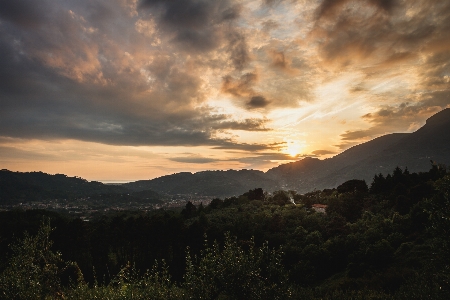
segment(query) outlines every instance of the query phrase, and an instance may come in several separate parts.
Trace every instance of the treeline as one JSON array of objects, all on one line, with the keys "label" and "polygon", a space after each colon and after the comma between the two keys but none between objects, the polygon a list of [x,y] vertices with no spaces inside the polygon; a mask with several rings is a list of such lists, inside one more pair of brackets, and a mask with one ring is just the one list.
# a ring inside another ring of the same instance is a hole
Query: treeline
[{"label": "treeline", "polygon": [[[14,172],[3,169],[0,172],[0,205],[16,205],[20,203],[41,202],[47,203],[52,202],[57,202],[66,204],[85,205],[88,203],[90,208],[95,209],[109,208],[112,206],[126,206],[130,204],[163,204],[166,197],[151,190],[145,190],[133,191],[118,185],[109,185],[94,181],[90,182],[79,177],[70,177],[63,174],[58,174],[52,175],[41,172]],[[89,201],[81,204],[80,201]]]},{"label": "treeline", "polygon": [[[92,222],[71,219],[46,211],[12,211],[0,213],[0,299],[28,299],[30,294],[49,298],[170,299],[443,299],[450,297],[450,252],[448,243],[450,223],[450,176],[445,166],[433,165],[429,172],[413,173],[397,168],[388,176],[376,175],[369,186],[362,180],[351,180],[334,189],[315,191],[302,195],[289,191],[279,191],[269,194],[261,189],[254,189],[238,197],[213,199],[208,206],[188,204],[180,211],[156,211],[148,213],[126,213],[104,216]],[[326,213],[315,212],[316,204],[326,206]],[[51,219],[50,223],[41,224],[44,216]],[[24,274],[31,274],[27,280],[19,280]]]}]

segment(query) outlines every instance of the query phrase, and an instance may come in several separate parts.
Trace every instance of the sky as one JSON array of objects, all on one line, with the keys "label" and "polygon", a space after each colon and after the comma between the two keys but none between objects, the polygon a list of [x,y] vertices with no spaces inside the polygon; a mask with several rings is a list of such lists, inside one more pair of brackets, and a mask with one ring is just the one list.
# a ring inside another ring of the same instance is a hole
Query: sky
[{"label": "sky", "polygon": [[442,0],[102,0],[0,0],[0,168],[16,171],[41,171],[52,174],[60,173],[106,182],[148,179],[183,171],[195,172],[204,170],[249,169],[264,170],[305,157],[329,158],[357,144],[394,132],[412,132],[423,126],[427,118],[450,105],[450,1]]}]

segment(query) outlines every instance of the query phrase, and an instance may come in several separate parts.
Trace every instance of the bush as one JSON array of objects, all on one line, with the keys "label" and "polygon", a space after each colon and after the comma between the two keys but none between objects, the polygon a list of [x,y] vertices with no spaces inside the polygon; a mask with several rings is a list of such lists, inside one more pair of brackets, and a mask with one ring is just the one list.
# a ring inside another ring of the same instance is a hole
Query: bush
[{"label": "bush", "polygon": [[[0,299],[44,299],[48,298],[57,299],[63,297],[61,282],[61,277],[67,276],[71,277],[70,281],[75,284],[82,281],[82,275],[75,263],[65,263],[62,259],[60,253],[56,253],[51,250],[52,242],[49,238],[51,231],[50,222],[48,219],[43,221],[36,235],[31,237],[27,232],[23,240],[11,246],[13,255],[9,261],[8,266],[0,276]],[[74,271],[72,276],[70,271]]]}]

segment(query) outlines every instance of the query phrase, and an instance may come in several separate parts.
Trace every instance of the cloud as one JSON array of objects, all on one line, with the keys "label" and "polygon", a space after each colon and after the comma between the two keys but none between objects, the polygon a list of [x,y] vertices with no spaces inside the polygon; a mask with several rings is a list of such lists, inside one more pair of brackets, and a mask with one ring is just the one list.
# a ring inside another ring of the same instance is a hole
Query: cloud
[{"label": "cloud", "polygon": [[213,149],[222,149],[227,150],[225,149],[234,150],[238,150],[250,152],[266,150],[279,150],[279,146],[275,145],[267,144],[260,144],[238,143],[234,142],[231,140],[218,140],[220,141],[216,141],[221,145],[217,146],[213,146]]},{"label": "cloud", "polygon": [[384,107],[377,111],[363,115],[362,118],[372,125],[368,129],[360,130],[350,130],[340,135],[343,142],[339,145],[335,145],[341,149],[344,149],[357,143],[389,133],[396,132],[406,132],[417,129],[422,126],[427,118],[443,109],[448,105],[450,105],[450,101],[448,98],[449,93],[447,93],[447,99],[438,105],[431,105],[427,102],[433,102],[437,100],[436,98],[432,98],[415,105],[411,105],[407,103],[403,103],[396,107],[390,106]]},{"label": "cloud", "polygon": [[270,101],[269,101],[262,96],[257,95],[252,97],[251,98],[249,102],[247,102],[247,106],[250,110],[251,109],[263,108],[270,104]]},{"label": "cloud", "polygon": [[256,72],[252,73],[246,73],[238,79],[232,77],[232,76],[228,75],[223,78],[222,87],[222,92],[230,94],[237,97],[248,97],[255,93],[253,87],[256,83],[258,79],[258,76]]},{"label": "cloud", "polygon": [[265,119],[262,119],[252,118],[250,119],[246,119],[242,121],[225,121],[218,123],[214,127],[214,129],[222,129],[235,130],[256,131],[270,131],[271,129],[264,126],[267,121],[269,120]]},{"label": "cloud", "polygon": [[[450,105],[450,86],[446,76],[450,71],[450,31],[450,2],[434,1],[417,1],[413,3],[405,1],[362,1],[340,0],[331,1],[325,0],[317,7],[314,26],[309,34],[308,41],[316,43],[321,65],[327,70],[342,72],[358,69],[365,77],[364,81],[352,87],[351,91],[365,97],[374,109],[361,117],[369,124],[367,128],[346,130],[341,136],[342,144],[336,145],[342,149],[356,142],[361,142],[387,133],[411,131],[433,114]],[[371,88],[370,82],[385,81],[390,78],[389,82],[392,88],[375,84],[376,88]],[[407,79],[402,73],[410,74]]]},{"label": "cloud", "polygon": [[18,25],[22,27],[31,28],[38,26],[45,21],[45,13],[47,9],[52,9],[48,1],[44,0],[40,1],[39,5],[36,5],[35,1],[31,0],[16,0],[12,1],[4,0],[0,0],[0,18],[5,19]]},{"label": "cloud", "polygon": [[254,73],[246,73],[238,79],[234,78],[229,75],[223,78],[222,87],[221,89],[223,93],[229,94],[235,97],[240,100],[245,100],[245,108],[250,110],[255,109],[264,108],[268,106],[271,102],[263,96],[256,93],[253,87],[258,81],[258,76],[256,72]]},{"label": "cloud", "polygon": [[248,47],[245,36],[236,31],[233,31],[227,34],[228,41],[228,45],[227,49],[230,54],[231,60],[234,66],[237,70],[241,70],[247,65],[250,60],[250,56],[248,52]]},{"label": "cloud", "polygon": [[273,20],[267,20],[262,23],[263,27],[263,31],[266,32],[277,28],[280,27],[280,24],[277,22]]},{"label": "cloud", "polygon": [[284,69],[288,68],[287,67],[287,64],[284,53],[280,51],[270,51],[269,53],[271,57],[272,61],[271,65],[277,68]]},{"label": "cloud", "polygon": [[55,155],[50,154],[36,153],[36,151],[32,151],[24,150],[14,147],[2,146],[0,146],[0,158],[1,156],[0,162],[4,161],[19,160],[44,160],[49,161],[62,160],[62,159]]},{"label": "cloud", "polygon": [[[342,10],[346,4],[354,5],[354,0],[324,0],[319,6],[317,10],[317,19],[324,17],[332,17]],[[389,12],[394,8],[396,0],[368,0],[363,2],[367,4],[384,11]]]},{"label": "cloud", "polygon": [[171,161],[184,163],[201,164],[206,164],[218,161],[221,161],[219,160],[205,157],[198,155],[194,155],[194,154],[189,156],[183,157],[173,157],[168,159]]},{"label": "cloud", "polygon": [[325,150],[316,150],[311,153],[317,156],[327,155],[332,154],[336,154],[336,152],[335,151]]},{"label": "cloud", "polygon": [[365,130],[347,131],[344,133],[339,136],[341,136],[341,140],[346,141],[363,140],[361,139],[369,138],[376,134],[378,134],[378,132],[372,128],[372,129]]},{"label": "cloud", "polygon": [[252,164],[262,163],[266,162],[277,161],[291,161],[296,159],[291,156],[287,154],[283,153],[259,153],[259,154],[252,156],[239,158],[238,161],[243,163]]},{"label": "cloud", "polygon": [[179,50],[191,52],[206,52],[214,50],[220,47],[225,43],[227,44],[226,49],[229,54],[229,59],[236,69],[242,69],[249,60],[249,56],[245,37],[234,26],[222,26],[232,22],[240,17],[241,9],[241,5],[232,1],[182,0],[167,1],[161,0],[144,0],[140,2],[140,13],[143,17],[150,18],[156,18],[158,26],[167,36],[171,36],[171,41],[179,46]]},{"label": "cloud", "polygon": [[[2,1],[1,18],[9,21],[0,23],[0,105],[0,135],[7,137],[46,139],[73,139],[115,145],[174,145],[224,147],[228,149],[264,149],[262,145],[239,144],[226,138],[217,138],[217,132],[227,130],[268,131],[266,119],[248,118],[234,121],[231,115],[217,114],[214,109],[204,105],[208,92],[205,88],[207,82],[200,76],[210,66],[196,63],[196,58],[182,52],[192,43],[193,51],[207,51],[215,42],[211,35],[216,35],[226,49],[229,38],[231,64],[239,68],[247,63],[245,37],[233,29],[224,30],[220,24],[239,18],[240,6],[224,0],[220,4],[209,1],[142,1],[140,14],[130,14],[130,7],[124,5],[122,1],[84,1],[73,3],[68,7],[61,4],[50,8],[46,0],[37,8],[26,1],[20,1],[10,4]],[[162,34],[159,30],[173,35],[171,39],[179,49],[167,44],[158,46],[155,42]],[[242,75],[241,80],[247,81],[250,98],[252,80],[256,80],[256,75]],[[245,94],[245,82],[240,82],[236,88],[236,93]],[[22,21],[28,18],[31,23],[40,25],[30,28]],[[152,16],[143,13],[146,7],[152,10]],[[148,23],[143,27],[136,26],[140,21]]]},{"label": "cloud", "polygon": [[344,142],[336,145],[333,145],[341,150],[339,151],[345,151],[343,150],[349,149],[349,148],[354,146],[360,144],[360,142]]}]

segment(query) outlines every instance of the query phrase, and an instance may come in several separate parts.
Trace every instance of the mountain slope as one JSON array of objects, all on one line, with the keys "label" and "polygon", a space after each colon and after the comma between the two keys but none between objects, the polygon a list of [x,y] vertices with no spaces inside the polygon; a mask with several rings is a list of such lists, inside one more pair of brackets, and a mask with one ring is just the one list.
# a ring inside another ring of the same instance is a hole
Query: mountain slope
[{"label": "mountain slope", "polygon": [[314,158],[305,158],[299,161],[278,166],[267,171],[266,173],[270,178],[279,180],[282,185],[289,189],[301,190],[303,193],[305,189],[312,190],[315,188],[322,188],[337,185],[333,183],[324,185],[321,184],[325,177],[331,174],[343,172],[345,168],[350,168],[358,164],[365,160],[369,159],[388,147],[398,142],[408,134],[396,133],[379,137],[373,140],[353,147],[329,159],[321,160]]},{"label": "mountain slope", "polygon": [[71,198],[82,197],[105,193],[114,194],[127,192],[127,190],[119,186],[107,185],[94,181],[90,182],[84,179],[77,177],[69,177],[63,174],[52,175],[41,172],[14,172],[7,170],[0,170],[0,203],[12,203],[42,200],[56,198]]},{"label": "mountain slope", "polygon": [[136,191],[146,189],[150,189],[160,193],[173,194],[194,194],[219,197],[227,197],[235,195],[240,195],[249,190],[258,187],[263,187],[270,191],[274,190],[278,188],[278,182],[268,177],[261,171],[244,169],[238,171],[234,170],[220,171],[206,171],[194,173],[185,172],[164,176],[149,180],[142,180],[125,184],[121,186]]},{"label": "mountain slope", "polygon": [[426,171],[430,168],[430,160],[443,164],[450,165],[450,109],[447,108],[429,118],[424,126],[415,132],[411,133],[400,133],[386,135],[353,147],[334,157],[322,161],[318,160],[311,168],[301,161],[289,164],[281,165],[268,171],[267,174],[272,178],[278,177],[288,189],[294,189],[300,192],[306,192],[315,189],[331,188],[351,179],[365,179],[369,184],[375,174],[381,173],[385,175],[391,172],[397,166],[408,169],[413,172]]},{"label": "mountain slope", "polygon": [[63,174],[59,174],[53,175],[41,172],[14,172],[4,169],[0,171],[0,205],[9,204],[15,204],[23,202],[42,201],[58,199],[63,199],[72,200],[80,198],[89,198],[86,203],[94,199],[113,203],[126,202],[155,203],[162,203],[163,197],[154,191],[146,189],[136,192],[132,192],[122,186],[114,185],[109,185],[94,181],[90,182],[79,177],[70,177]]}]

